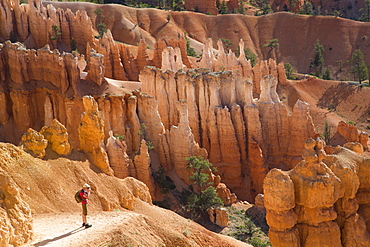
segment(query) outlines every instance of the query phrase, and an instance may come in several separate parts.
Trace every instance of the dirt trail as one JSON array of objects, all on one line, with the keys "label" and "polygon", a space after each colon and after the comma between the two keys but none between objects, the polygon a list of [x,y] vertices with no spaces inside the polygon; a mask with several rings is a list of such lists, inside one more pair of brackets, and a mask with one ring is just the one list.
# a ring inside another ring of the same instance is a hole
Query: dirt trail
[{"label": "dirt trail", "polygon": [[[120,227],[129,219],[138,215],[138,214],[128,211],[114,211],[112,212],[93,212],[88,217],[88,222],[94,225],[90,228],[86,229],[82,226],[81,228],[82,222],[80,213],[55,213],[34,215],[34,233],[35,231],[34,241],[30,244],[25,246],[63,246],[63,247],[89,246],[84,243],[93,242],[94,238],[102,239],[102,236],[107,235],[115,229]],[[109,242],[109,238],[106,242],[98,246],[106,246]]]}]

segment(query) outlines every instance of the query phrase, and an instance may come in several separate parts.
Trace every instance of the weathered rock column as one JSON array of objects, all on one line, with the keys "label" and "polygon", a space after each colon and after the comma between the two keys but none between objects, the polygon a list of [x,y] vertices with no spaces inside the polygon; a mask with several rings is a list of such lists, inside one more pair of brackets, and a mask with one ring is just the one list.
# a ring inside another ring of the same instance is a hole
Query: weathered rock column
[{"label": "weathered rock column", "polygon": [[88,157],[92,163],[98,167],[105,173],[109,175],[113,175],[113,171],[109,165],[108,156],[105,150],[104,139],[104,122],[101,116],[96,102],[93,97],[89,96],[83,96],[83,103],[85,110],[82,114],[82,118],[78,131],[80,143],[80,148]]}]

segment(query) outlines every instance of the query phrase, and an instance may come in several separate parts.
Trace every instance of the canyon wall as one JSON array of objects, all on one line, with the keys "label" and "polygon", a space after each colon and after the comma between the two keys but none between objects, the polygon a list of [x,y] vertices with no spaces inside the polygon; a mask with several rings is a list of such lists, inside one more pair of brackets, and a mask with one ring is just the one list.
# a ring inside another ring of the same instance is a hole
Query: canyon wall
[{"label": "canyon wall", "polygon": [[[254,200],[255,195],[262,192],[262,180],[269,169],[276,167],[289,170],[300,160],[304,140],[315,135],[311,118],[306,103],[298,101],[292,110],[281,103],[276,92],[278,84],[287,84],[282,64],[277,65],[273,60],[261,61],[252,69],[243,52],[237,59],[233,53],[224,54],[223,47],[220,43],[217,58],[209,43],[204,52],[209,55],[201,59],[200,69],[187,69],[180,58],[181,49],[164,48],[161,63],[162,69],[147,66],[141,70],[140,77],[143,93],[135,92],[119,96],[99,95],[102,90],[109,85],[104,78],[106,58],[92,49],[88,55],[88,63],[83,63],[84,55],[75,52],[60,54],[57,50],[51,51],[48,45],[38,50],[29,50],[19,43],[6,42],[1,48],[0,53],[4,65],[2,68],[3,94],[1,102],[5,109],[1,115],[3,140],[18,143],[21,135],[29,128],[37,130],[56,119],[67,128],[71,145],[75,149],[85,151],[92,160],[102,160],[82,136],[80,126],[81,113],[88,111],[82,97],[90,94],[94,96],[104,124],[100,124],[99,131],[86,131],[90,133],[102,133],[95,145],[100,149],[99,143],[108,139],[110,130],[114,135],[125,136],[126,153],[130,157],[139,151],[141,140],[150,141],[159,155],[161,164],[167,171],[174,169],[180,178],[189,183],[189,171],[185,169],[186,157],[193,155],[206,157],[219,168],[218,174],[222,177],[222,181],[242,199]],[[93,162],[104,170],[107,174],[111,174],[104,151],[101,155],[106,162]],[[225,68],[223,72],[211,72],[221,66]],[[144,126],[145,133],[138,134]],[[43,73],[43,68],[47,68],[47,73]],[[242,49],[244,42],[239,42]],[[120,173],[127,174],[123,169]],[[122,155],[121,160],[127,159]],[[83,71],[86,66],[87,72]]]},{"label": "canyon wall", "polygon": [[[316,136],[306,103],[297,101],[292,111],[280,101],[276,91],[279,80],[285,84],[287,79],[281,74],[285,71],[272,60],[262,61],[252,69],[243,52],[237,60],[233,53],[225,54],[220,44],[217,59],[211,48],[210,40],[202,58],[200,68],[176,71],[147,67],[142,70],[140,77],[142,84],[142,91],[154,97],[158,104],[158,112],[165,129],[170,129],[170,134],[174,131],[180,132],[180,127],[185,121],[196,143],[207,151],[209,161],[218,168],[218,173],[222,178],[223,182],[237,194],[239,198],[252,200],[256,194],[262,192],[262,182],[265,174],[272,168],[291,169],[300,159],[305,139]],[[184,156],[177,157],[176,147],[185,145],[186,150],[191,150],[189,146],[178,142],[193,143],[187,139],[183,140],[178,137],[174,146],[171,138],[161,142],[162,152],[166,153],[167,148],[162,144],[169,143],[169,158],[161,159],[161,164],[168,170],[175,168],[177,174],[186,182],[189,175],[185,168]],[[183,107],[190,114],[178,112],[178,103]],[[215,72],[221,63],[227,71]],[[253,95],[260,97],[254,100]],[[189,151],[185,151],[186,155],[190,155]]]},{"label": "canyon wall", "polygon": [[[40,0],[30,0],[28,4],[19,4],[19,0],[0,0],[0,42],[4,42],[7,40],[14,42],[18,41],[23,43],[27,48],[40,49],[48,44],[51,50],[57,49],[60,51],[72,52],[72,50],[84,54],[87,58],[91,58],[91,49],[103,55],[105,69],[103,75],[109,78],[124,80],[138,80],[138,76],[141,69],[147,65],[155,65],[159,66],[161,63],[161,54],[164,47],[171,46],[180,48],[184,63],[190,66],[186,53],[186,42],[183,34],[175,38],[162,38],[157,40],[144,37],[134,29],[137,25],[132,24],[132,29],[130,33],[135,36],[135,42],[127,42],[137,46],[130,45],[120,42],[114,40],[110,29],[100,37],[96,27],[98,16],[93,12],[101,6],[97,5],[88,5],[93,9],[87,10],[77,10],[73,12],[69,9],[56,8],[52,5],[47,3],[44,6]],[[150,60],[147,53],[148,46],[147,41],[151,45],[154,54]],[[64,81],[64,77],[59,77],[59,81]],[[89,66],[94,66],[91,62]],[[44,73],[37,73],[41,75]]]}]

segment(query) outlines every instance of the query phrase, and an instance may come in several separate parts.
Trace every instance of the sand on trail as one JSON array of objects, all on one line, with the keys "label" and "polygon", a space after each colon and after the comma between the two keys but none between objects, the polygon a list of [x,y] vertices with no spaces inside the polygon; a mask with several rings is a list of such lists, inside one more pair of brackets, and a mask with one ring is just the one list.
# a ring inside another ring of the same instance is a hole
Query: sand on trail
[{"label": "sand on trail", "polygon": [[[35,223],[33,223],[35,235],[34,239],[29,246],[77,246],[83,245],[85,243],[94,242],[94,238],[100,238],[105,235],[108,236],[115,228],[120,227],[129,219],[133,217],[137,217],[138,214],[127,211],[115,211],[111,212],[93,212],[88,217],[88,222],[92,224],[92,227],[88,228],[82,227],[81,213],[54,213],[34,215],[33,219]],[[100,244],[90,246],[107,246],[110,240],[108,239]]]},{"label": "sand on trail", "polygon": [[82,221],[80,212],[70,212],[39,214],[35,214],[33,218],[34,236],[33,241],[23,247],[55,246],[70,247],[89,246],[93,247],[108,246],[145,246],[149,247],[156,246],[194,246],[204,247],[209,246],[230,247],[241,246],[250,247],[251,245],[242,242],[224,235],[214,233],[209,231],[192,221],[181,217],[172,211],[162,209],[136,199],[134,212],[124,209],[112,211],[97,211],[89,213],[88,217],[88,221],[93,226],[87,229],[82,226]]}]

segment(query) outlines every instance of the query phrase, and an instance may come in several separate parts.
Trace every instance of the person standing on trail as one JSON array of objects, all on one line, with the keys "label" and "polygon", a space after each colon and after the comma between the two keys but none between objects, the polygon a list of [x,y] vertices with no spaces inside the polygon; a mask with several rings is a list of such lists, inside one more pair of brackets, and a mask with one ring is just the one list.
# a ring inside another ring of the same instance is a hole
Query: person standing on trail
[{"label": "person standing on trail", "polygon": [[82,226],[86,228],[88,228],[92,226],[91,224],[87,223],[87,215],[88,211],[87,209],[88,203],[88,199],[90,195],[90,185],[85,183],[83,186],[83,188],[80,193],[80,196],[82,200],[82,218],[83,222]]}]

